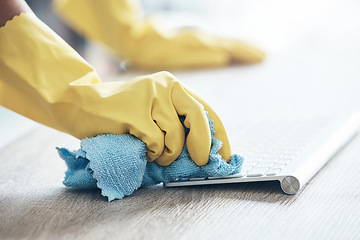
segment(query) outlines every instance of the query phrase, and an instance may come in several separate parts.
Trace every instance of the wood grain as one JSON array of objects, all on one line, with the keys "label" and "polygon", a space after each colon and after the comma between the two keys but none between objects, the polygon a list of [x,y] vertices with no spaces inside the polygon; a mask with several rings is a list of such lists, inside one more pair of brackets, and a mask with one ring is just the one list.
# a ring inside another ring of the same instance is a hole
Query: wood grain
[{"label": "wood grain", "polygon": [[108,203],[98,190],[80,190],[64,188],[61,184],[65,167],[52,146],[58,145],[76,148],[78,143],[73,138],[46,128],[41,127],[2,149],[0,153],[1,164],[0,177],[0,239],[217,239],[260,238],[273,239],[358,239],[360,235],[360,206],[359,155],[360,137],[356,138],[315,177],[302,192],[294,196],[283,195],[277,182],[234,184],[177,188],[165,188],[160,185],[138,190],[130,197]]}]

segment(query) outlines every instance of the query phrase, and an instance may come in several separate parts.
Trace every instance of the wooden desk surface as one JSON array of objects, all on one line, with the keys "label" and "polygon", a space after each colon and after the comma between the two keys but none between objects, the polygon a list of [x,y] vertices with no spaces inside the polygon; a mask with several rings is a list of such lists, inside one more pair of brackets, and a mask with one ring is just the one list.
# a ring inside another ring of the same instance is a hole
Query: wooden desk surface
[{"label": "wooden desk surface", "polygon": [[109,203],[100,194],[99,190],[80,190],[68,189],[61,185],[65,167],[52,146],[63,146],[76,147],[77,143],[71,138],[48,129],[37,129],[1,150],[0,189],[0,239],[241,239],[360,239],[360,183],[359,178],[360,166],[359,162],[360,138],[356,138],[342,151],[300,192],[296,196],[283,195],[278,182],[233,184],[178,188],[165,188],[160,185],[137,190],[132,196]]},{"label": "wooden desk surface", "polygon": [[[331,161],[325,167],[301,192],[294,196],[283,195],[278,182],[262,183],[250,183],[178,188],[165,188],[160,185],[138,190],[129,197],[108,203],[97,190],[76,190],[66,188],[61,184],[66,167],[55,151],[55,146],[65,146],[73,149],[78,148],[78,141],[69,136],[44,127],[39,127],[0,150],[0,239],[17,239],[21,238],[36,239],[136,239],[259,239],[360,239],[360,180],[359,175],[360,137],[357,137]],[[236,119],[246,115],[262,117],[273,114],[295,114],[312,116],[317,114],[340,113],[357,110],[360,102],[358,74],[353,77],[337,80],[329,74],[327,78],[315,79],[316,70],[304,70],[310,73],[308,77],[301,80],[299,76],[265,77],[269,72],[281,67],[282,60],[274,59],[262,65],[247,68],[241,67],[232,67],[225,69],[177,73],[186,83],[206,97],[222,115],[228,128],[230,137],[236,134],[231,128]],[[289,65],[284,75],[293,75]],[[337,70],[332,70],[334,76]]]},{"label": "wooden desk surface", "polygon": [[[332,159],[318,175],[314,178],[295,196],[284,195],[277,182],[233,184],[178,188],[165,188],[160,185],[138,190],[129,197],[108,203],[98,190],[77,190],[66,188],[61,184],[66,166],[55,151],[55,146],[64,146],[74,149],[78,147],[78,142],[71,137],[44,127],[39,127],[0,149],[0,239],[360,239],[360,136],[357,137]],[[187,72],[175,72],[175,75],[200,94],[216,109],[227,127],[230,137],[236,136],[233,124],[241,117],[263,118],[273,115],[301,115],[311,116],[333,114],[339,115],[360,109],[359,33],[353,29],[359,29],[359,4],[354,1],[338,1],[350,8],[332,6],[336,10],[323,13],[339,15],[323,31],[319,28],[323,23],[312,24],[316,14],[300,18],[310,26],[309,34],[299,42],[294,41],[300,28],[291,29],[286,21],[273,35],[269,34],[274,24],[264,25],[264,29],[269,28],[262,39],[280,43],[294,43],[280,51],[269,50],[267,60],[262,64],[254,66],[232,66],[224,69],[206,70]],[[255,15],[271,14],[267,18],[274,22],[275,9],[253,4],[253,10],[260,9]],[[290,29],[294,35],[289,41],[279,42],[282,32]],[[344,22],[356,24],[351,28],[343,27]],[[279,9],[279,16],[292,17]],[[278,0],[276,7],[290,2]]]}]

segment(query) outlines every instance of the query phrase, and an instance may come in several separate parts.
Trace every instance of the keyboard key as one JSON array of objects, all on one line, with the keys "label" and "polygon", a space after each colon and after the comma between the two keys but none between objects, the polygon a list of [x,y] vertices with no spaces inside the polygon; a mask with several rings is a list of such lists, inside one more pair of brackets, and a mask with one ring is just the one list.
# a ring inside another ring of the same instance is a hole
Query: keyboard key
[{"label": "keyboard key", "polygon": [[254,168],[250,171],[248,172],[247,176],[250,177],[257,177],[262,176],[271,168],[266,167],[268,168]]},{"label": "keyboard key", "polygon": [[273,169],[269,170],[266,174],[268,176],[273,176],[277,174],[282,170],[278,168]]},{"label": "keyboard key", "polygon": [[287,164],[282,163],[276,164],[273,166],[271,167],[275,169],[276,168],[282,169],[287,166],[285,165]]},{"label": "keyboard key", "polygon": [[245,161],[242,166],[243,168],[247,168],[248,169],[253,167],[254,166],[258,164],[258,162],[247,162]]},{"label": "keyboard key", "polygon": [[284,160],[286,158],[292,160],[297,156],[294,154],[288,153],[290,154],[285,154],[283,157]]},{"label": "keyboard key", "polygon": [[265,158],[260,161],[262,162],[273,163],[277,162],[280,158],[276,157],[265,157]]},{"label": "keyboard key", "polygon": [[250,171],[253,167],[254,166],[243,166],[241,171],[246,171],[246,172]]},{"label": "keyboard key", "polygon": [[275,164],[276,163],[270,162],[261,162],[257,164],[256,167],[257,168],[261,168],[268,167],[269,168]]},{"label": "keyboard key", "polygon": [[282,165],[287,165],[292,161],[288,159],[282,159],[278,161],[277,164],[279,165],[284,164]]},{"label": "keyboard key", "polygon": [[279,159],[283,157],[284,157],[285,153],[281,152],[276,152],[273,150],[271,150],[267,155],[266,153],[266,158],[270,158]]},{"label": "keyboard key", "polygon": [[245,159],[244,164],[253,165],[257,164],[259,161],[260,160],[249,159]]}]

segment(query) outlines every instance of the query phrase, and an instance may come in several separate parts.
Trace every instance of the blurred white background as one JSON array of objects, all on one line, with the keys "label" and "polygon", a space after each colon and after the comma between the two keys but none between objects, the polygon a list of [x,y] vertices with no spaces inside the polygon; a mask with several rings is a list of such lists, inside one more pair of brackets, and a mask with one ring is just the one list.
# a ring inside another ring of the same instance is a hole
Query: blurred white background
[{"label": "blurred white background", "polygon": [[281,0],[266,1],[262,0],[185,0],[181,1],[173,0],[143,0],[146,15],[159,13],[166,17],[170,25],[181,26],[194,25],[215,33],[239,38],[252,43],[265,49],[269,53],[276,53],[280,51],[298,50],[298,47],[309,50],[315,50],[319,48],[343,49],[351,45],[357,45],[360,35],[360,16],[359,12],[360,8],[360,1],[354,0],[320,0],[316,1],[306,0],[295,0],[291,1]]}]

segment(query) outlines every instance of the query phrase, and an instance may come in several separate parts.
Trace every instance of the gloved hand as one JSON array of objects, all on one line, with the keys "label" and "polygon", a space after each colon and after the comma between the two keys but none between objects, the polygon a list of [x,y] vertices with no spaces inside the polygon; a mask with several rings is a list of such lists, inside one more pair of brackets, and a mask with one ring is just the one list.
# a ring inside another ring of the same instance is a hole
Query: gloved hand
[{"label": "gloved hand", "polygon": [[164,28],[149,20],[145,20],[138,17],[139,13],[139,9],[136,4],[135,0],[57,0],[54,5],[58,12],[64,19],[71,26],[81,34],[88,38],[97,40],[113,50],[118,57],[128,60],[132,64],[142,68],[163,69],[185,68],[204,67],[214,67],[223,66],[232,61],[247,63],[256,63],[263,60],[264,54],[261,50],[236,40],[223,39],[212,36],[193,30],[187,30],[171,31]]},{"label": "gloved hand", "polygon": [[123,82],[101,83],[95,71],[66,43],[32,13],[24,13],[7,22],[6,26],[0,29],[0,104],[14,111],[38,122],[72,135],[80,139],[106,133],[117,134],[131,133],[147,144],[149,160],[154,160],[161,165],[168,165],[180,154],[185,140],[184,128],[179,120],[178,115],[186,116],[184,125],[191,130],[187,137],[187,147],[192,158],[196,164],[203,165],[207,163],[210,149],[211,139],[207,117],[204,110],[208,111],[210,117],[214,122],[216,133],[215,137],[223,142],[223,146],[219,152],[225,160],[229,160],[231,151],[224,127],[215,112],[199,97],[188,89],[172,75],[166,71],[146,76],[139,77]]}]

